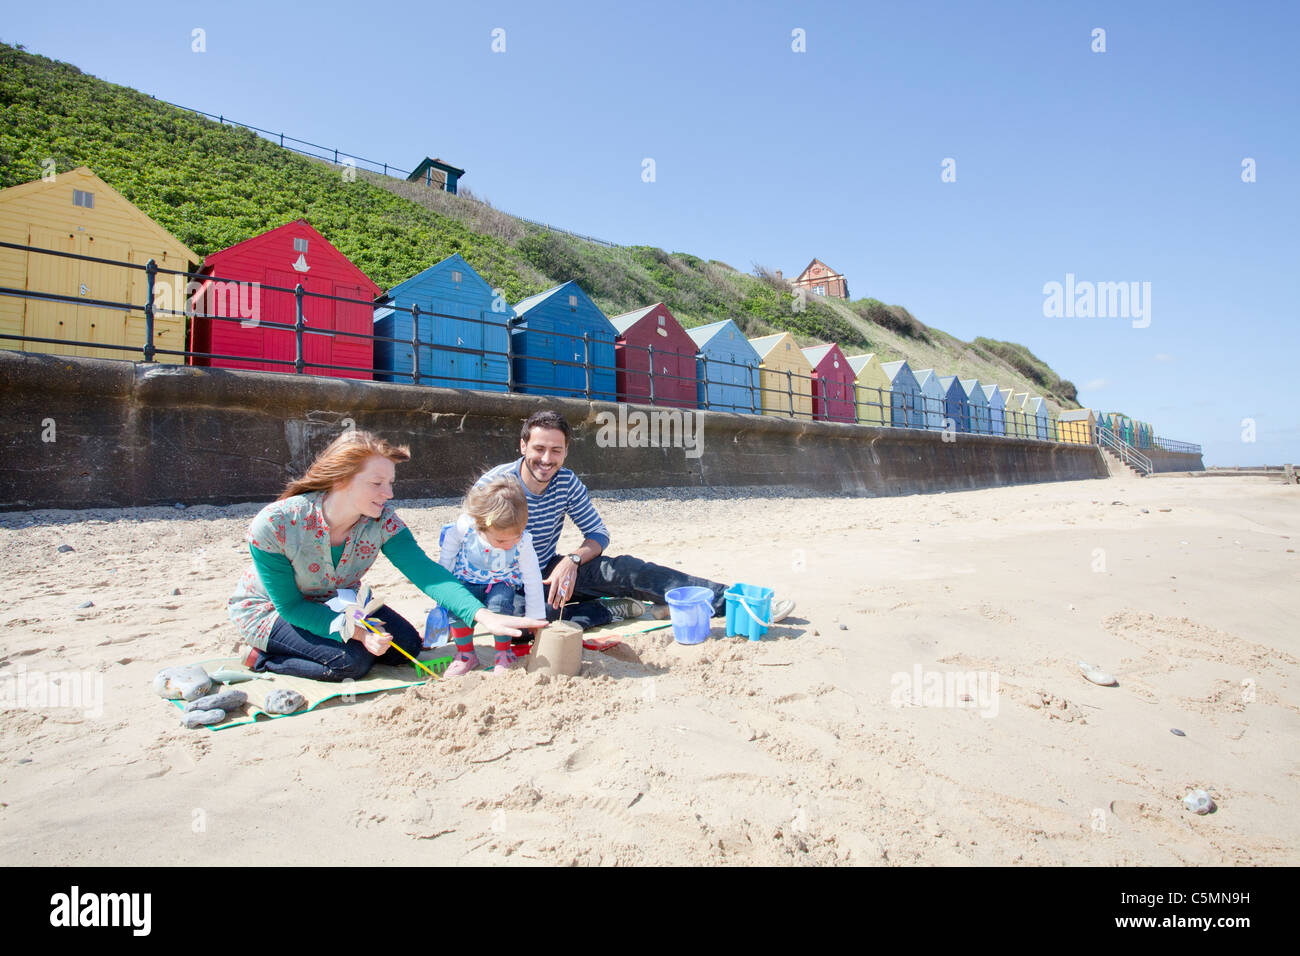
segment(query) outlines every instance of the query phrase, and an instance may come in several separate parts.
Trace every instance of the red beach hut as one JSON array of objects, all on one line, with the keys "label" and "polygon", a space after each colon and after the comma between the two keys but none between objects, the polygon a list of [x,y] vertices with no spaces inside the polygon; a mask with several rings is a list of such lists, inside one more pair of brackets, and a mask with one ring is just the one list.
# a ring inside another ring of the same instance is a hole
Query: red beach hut
[{"label": "red beach hut", "polygon": [[813,368],[813,420],[852,423],[856,421],[855,398],[855,373],[837,345],[831,344],[801,349]]},{"label": "red beach hut", "polygon": [[304,373],[371,380],[374,361],[373,340],[331,333],[346,332],[373,335],[373,301],[382,291],[369,277],[304,220],[299,219],[205,257],[202,271],[212,275],[193,296],[195,315],[191,324],[191,350],[223,357],[191,359],[194,365],[286,372],[294,372],[295,335],[292,329],[266,328],[268,322],[292,326],[296,320],[295,296],[291,290],[300,283],[306,292],[349,299],[357,303],[303,297],[304,324],[303,349]]},{"label": "red beach hut", "polygon": [[[617,400],[691,409],[698,408],[696,343],[673,316],[663,302],[614,317],[609,320],[618,333],[615,346]],[[653,355],[653,403],[651,396],[651,359]]]}]

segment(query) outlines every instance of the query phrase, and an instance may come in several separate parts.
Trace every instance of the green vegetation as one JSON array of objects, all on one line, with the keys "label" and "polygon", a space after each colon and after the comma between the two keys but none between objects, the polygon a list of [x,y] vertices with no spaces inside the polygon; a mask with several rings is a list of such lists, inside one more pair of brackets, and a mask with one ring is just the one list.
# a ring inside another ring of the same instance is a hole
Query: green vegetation
[{"label": "green vegetation", "polygon": [[1041,390],[1059,404],[1074,404],[1074,388],[1021,346],[981,339],[969,345],[917,320],[906,308],[867,298],[848,303],[811,295],[800,309],[787,284],[759,265],[751,276],[720,262],[646,246],[607,247],[529,225],[468,194],[456,196],[360,170],[350,182],[331,164],[293,153],[241,128],[220,124],[82,73],[78,68],[0,43],[0,189],[39,179],[49,158],[58,172],[85,165],[202,257],[297,218],[304,218],[385,289],[458,251],[510,303],[571,279],[577,281],[609,316],[664,301],[687,327],[731,318],[751,337],[789,330],[803,346],[834,340],[848,355],[869,351],[990,381]]},{"label": "green vegetation", "polygon": [[1062,379],[1053,372],[1051,368],[1039,359],[1027,348],[1020,344],[989,339],[984,337],[976,337],[971,346],[1002,359],[1042,389],[1071,403],[1077,404],[1077,391],[1073,383]]}]

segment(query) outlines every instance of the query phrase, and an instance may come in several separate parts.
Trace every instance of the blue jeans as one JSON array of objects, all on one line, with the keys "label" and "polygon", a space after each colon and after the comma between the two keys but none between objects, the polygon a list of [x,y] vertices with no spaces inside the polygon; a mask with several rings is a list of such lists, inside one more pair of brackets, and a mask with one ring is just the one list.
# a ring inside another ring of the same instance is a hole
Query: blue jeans
[{"label": "blue jeans", "polygon": [[[564,619],[588,629],[612,622],[612,614],[599,599],[605,597],[628,597],[650,603],[664,603],[664,593],[675,588],[691,586],[708,588],[713,594],[713,614],[718,617],[725,613],[725,585],[625,555],[611,558],[603,555],[578,567],[576,587],[571,600],[578,600],[578,604],[564,608]],[[572,564],[566,556],[557,555],[548,562],[542,575],[547,578],[561,561]],[[547,606],[548,621],[560,617],[560,610]]]},{"label": "blue jeans", "polygon": [[[351,640],[341,643],[336,639],[322,637],[292,625],[277,615],[267,642],[267,649],[253,670],[324,681],[338,681],[364,678],[376,661],[389,665],[399,666],[409,662],[397,651],[390,648],[382,657],[377,658],[368,651],[361,642]],[[418,656],[422,649],[422,637],[412,625],[393,609],[385,606],[372,615],[382,621],[394,642],[413,656]]]},{"label": "blue jeans", "polygon": [[[509,616],[515,615],[516,596],[523,594],[507,583],[495,582],[489,591],[487,585],[470,583],[462,581],[458,582],[489,610]],[[451,626],[473,627],[472,622],[462,622],[454,616],[450,616]]]}]

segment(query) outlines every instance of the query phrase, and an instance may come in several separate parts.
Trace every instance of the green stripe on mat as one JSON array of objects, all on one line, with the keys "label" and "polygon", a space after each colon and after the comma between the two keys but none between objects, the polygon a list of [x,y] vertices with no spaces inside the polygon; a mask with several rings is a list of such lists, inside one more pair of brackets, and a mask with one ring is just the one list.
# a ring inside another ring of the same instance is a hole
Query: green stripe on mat
[{"label": "green stripe on mat", "polygon": [[[259,718],[273,719],[307,713],[323,703],[341,697],[353,697],[416,686],[427,682],[428,678],[410,680],[406,667],[376,664],[364,679],[341,682],[327,682],[270,673],[271,680],[261,679],[228,685],[213,685],[218,689],[243,690],[248,696],[247,715],[204,726],[213,731],[255,723]],[[271,714],[262,708],[267,693],[278,689],[290,689],[300,692],[307,700],[308,705],[290,714]],[[246,670],[235,657],[199,662],[210,673],[224,667],[238,670]],[[439,674],[449,665],[451,659],[445,656],[421,662]],[[169,701],[183,711],[187,700]]]}]

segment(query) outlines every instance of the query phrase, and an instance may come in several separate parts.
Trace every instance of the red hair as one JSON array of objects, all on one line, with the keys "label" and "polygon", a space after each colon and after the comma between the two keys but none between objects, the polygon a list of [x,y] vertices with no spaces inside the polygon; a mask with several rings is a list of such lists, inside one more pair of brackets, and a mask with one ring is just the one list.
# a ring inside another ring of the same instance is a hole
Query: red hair
[{"label": "red hair", "polygon": [[302,494],[330,490],[349,481],[362,470],[371,457],[379,456],[398,464],[410,460],[409,447],[395,445],[369,432],[349,429],[337,438],[318,455],[302,477],[289,482],[278,500]]}]

